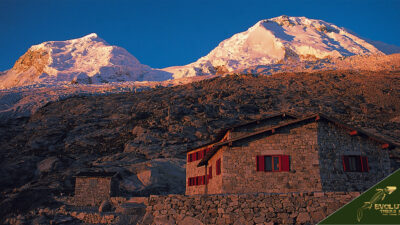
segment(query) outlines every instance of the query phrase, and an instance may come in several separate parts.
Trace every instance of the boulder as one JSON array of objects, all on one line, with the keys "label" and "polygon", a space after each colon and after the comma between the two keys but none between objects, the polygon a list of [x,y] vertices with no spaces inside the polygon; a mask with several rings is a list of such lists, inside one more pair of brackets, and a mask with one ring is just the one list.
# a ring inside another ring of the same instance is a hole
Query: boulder
[{"label": "boulder", "polygon": [[56,165],[59,161],[59,159],[58,158],[53,156],[54,157],[49,157],[41,161],[37,164],[37,172],[38,174],[49,173],[53,171],[56,167]]},{"label": "boulder", "polygon": [[153,224],[158,225],[175,225],[176,223],[174,219],[170,218],[169,217],[169,220],[167,215],[161,215],[163,216],[158,216],[154,218],[154,220]]}]

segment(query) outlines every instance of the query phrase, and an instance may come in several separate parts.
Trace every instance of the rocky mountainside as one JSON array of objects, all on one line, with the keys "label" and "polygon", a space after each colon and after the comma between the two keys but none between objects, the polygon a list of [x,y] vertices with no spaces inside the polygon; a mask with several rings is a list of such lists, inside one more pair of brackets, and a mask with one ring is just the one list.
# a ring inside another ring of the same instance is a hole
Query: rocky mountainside
[{"label": "rocky mountainside", "polygon": [[276,64],[252,66],[244,69],[235,70],[229,74],[247,74],[268,75],[276,73],[285,72],[312,72],[316,71],[339,70],[366,71],[400,71],[400,54],[393,54],[391,55],[371,55],[361,56],[357,55],[343,58],[339,58],[323,59],[312,61],[301,61],[286,63],[280,63]]},{"label": "rocky mountainside", "polygon": [[83,83],[88,84],[127,81],[153,81],[166,80],[172,78],[170,73],[153,69],[148,66],[142,64],[132,55],[123,48],[116,46],[112,46],[93,33],[81,38],[64,41],[50,41],[35,45],[28,49],[26,53],[17,60],[13,68],[0,77],[0,88],[6,88],[29,85],[40,83],[54,84],[59,83]]},{"label": "rocky mountainside", "polygon": [[[297,68],[297,63],[306,61],[312,64],[314,61],[320,59],[335,59],[357,55],[359,56],[392,54],[400,51],[399,47],[386,45],[386,44],[379,42],[368,41],[352,33],[345,29],[321,20],[310,19],[303,17],[296,17],[281,16],[273,18],[262,20],[257,23],[246,31],[236,34],[229,38],[223,41],[207,55],[201,58],[195,62],[184,66],[178,66],[162,69],[174,74],[174,78],[226,73],[258,66],[270,66],[275,68],[279,68],[280,64],[289,64],[291,68]],[[288,70],[278,70],[278,72],[284,72]],[[328,64],[325,60],[324,64]]]},{"label": "rocky mountainside", "polygon": [[72,96],[107,95],[112,93],[129,92],[137,92],[157,87],[167,87],[179,85],[220,76],[239,74],[267,75],[279,73],[280,71],[289,72],[307,72],[333,70],[339,70],[343,69],[357,71],[383,71],[386,73],[390,71],[400,71],[400,54],[378,56],[376,55],[364,56],[353,56],[344,58],[332,59],[325,59],[313,61],[305,61],[293,62],[289,64],[275,64],[260,66],[255,66],[225,74],[218,74],[213,75],[189,77],[156,82],[155,81],[131,82],[117,82],[102,84],[37,84],[26,86],[0,90],[0,121],[12,120],[16,118],[29,116],[41,107],[52,101],[57,101]]},{"label": "rocky mountainside", "polygon": [[215,78],[174,87],[160,87],[135,93],[130,92],[95,96],[86,96],[72,97],[45,105],[30,117],[17,119],[0,124],[0,173],[0,218],[18,214],[36,216],[39,208],[46,207],[54,208],[62,204],[55,200],[54,196],[73,194],[74,175],[79,171],[87,169],[119,172],[121,176],[120,187],[123,195],[131,196],[170,193],[183,193],[185,186],[185,151],[214,139],[221,129],[273,113],[287,111],[294,113],[300,116],[320,111],[350,124],[367,129],[371,132],[384,135],[398,142],[400,138],[400,73],[392,71],[383,72],[326,71],[310,73],[286,73],[267,76],[237,75]]}]

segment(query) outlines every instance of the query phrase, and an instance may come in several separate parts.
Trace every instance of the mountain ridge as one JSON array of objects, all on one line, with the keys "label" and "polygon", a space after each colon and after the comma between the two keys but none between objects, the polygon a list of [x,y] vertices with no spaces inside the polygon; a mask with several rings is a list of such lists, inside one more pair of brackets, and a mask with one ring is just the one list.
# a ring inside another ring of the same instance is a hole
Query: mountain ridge
[{"label": "mountain ridge", "polygon": [[112,46],[102,39],[95,33],[92,33],[83,37],[64,41],[48,41],[30,47],[26,53],[17,60],[13,67],[0,77],[0,88],[6,88],[16,86],[22,86],[37,83],[85,83],[89,84],[94,83],[103,83],[119,81],[138,81],[147,80],[151,81],[166,80],[170,78],[168,73],[163,71],[153,69],[146,65],[141,64],[136,58],[123,48],[116,46]]},{"label": "mountain ridge", "polygon": [[[92,84],[134,81],[160,81],[182,79],[199,76],[220,75],[249,71],[257,73],[253,68],[265,68],[261,74],[268,74],[291,71],[306,71],[359,68],[364,66],[373,67],[382,60],[375,60],[374,57],[384,57],[386,53],[393,53],[400,52],[400,47],[362,38],[342,27],[320,20],[298,17],[279,16],[273,18],[261,20],[245,31],[238,33],[223,41],[207,55],[200,58],[195,62],[182,66],[175,66],[159,69],[155,69],[143,64],[136,58],[123,48],[110,45],[96,34],[92,33],[80,38],[63,41],[49,41],[30,47],[26,53],[17,60],[13,68],[0,74],[0,89],[37,84]],[[357,56],[371,56],[372,61],[346,59]],[[398,61],[394,60],[388,67],[398,67]],[[353,65],[356,60],[361,65]],[[349,61],[354,62],[350,67]],[[374,66],[369,66],[370,62]]]},{"label": "mountain ridge", "polygon": [[309,19],[305,17],[296,17],[280,16],[275,18],[261,20],[247,30],[236,34],[229,38],[224,40],[208,54],[202,57],[197,61],[187,65],[163,68],[163,70],[173,73],[174,78],[210,74],[216,73],[222,66],[225,71],[231,72],[237,70],[259,65],[266,65],[279,64],[290,61],[314,61],[319,59],[347,57],[357,55],[386,55],[367,41],[362,39],[346,29],[321,20]]}]

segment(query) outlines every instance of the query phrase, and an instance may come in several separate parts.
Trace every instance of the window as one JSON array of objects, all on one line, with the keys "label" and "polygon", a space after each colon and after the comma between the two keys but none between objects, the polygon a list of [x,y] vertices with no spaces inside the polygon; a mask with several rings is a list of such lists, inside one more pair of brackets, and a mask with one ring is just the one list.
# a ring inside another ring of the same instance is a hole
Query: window
[{"label": "window", "polygon": [[218,159],[216,162],[216,175],[220,175],[221,173],[221,159]]},{"label": "window", "polygon": [[210,149],[209,147],[208,149],[206,149],[192,153],[188,155],[188,162],[191,162],[203,159]]},{"label": "window", "polygon": [[290,169],[290,159],[288,155],[262,155],[256,157],[256,165],[257,171],[276,172],[285,171],[289,171]]},{"label": "window", "polygon": [[188,162],[192,162],[193,160],[193,156],[194,155],[190,154],[188,156]]},{"label": "window", "polygon": [[342,158],[343,168],[345,172],[369,172],[368,159],[366,156],[352,155],[344,155],[346,156],[342,156]]},{"label": "window", "polygon": [[206,182],[205,175],[201,176],[198,176],[189,178],[188,181],[188,186],[193,186],[204,185]]}]

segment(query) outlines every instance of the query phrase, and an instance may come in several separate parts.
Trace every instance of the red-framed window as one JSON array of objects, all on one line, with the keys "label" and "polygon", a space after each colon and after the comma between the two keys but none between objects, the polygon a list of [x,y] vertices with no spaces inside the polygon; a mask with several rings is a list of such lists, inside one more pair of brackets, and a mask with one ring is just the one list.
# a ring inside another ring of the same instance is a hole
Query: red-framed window
[{"label": "red-framed window", "polygon": [[221,173],[221,159],[218,159],[216,162],[216,175],[220,175]]},{"label": "red-framed window", "polygon": [[194,186],[205,185],[206,183],[206,178],[204,174],[203,176],[199,176],[193,177],[188,178],[188,186]]},{"label": "red-framed window", "polygon": [[260,155],[256,156],[256,171],[275,172],[290,171],[290,159],[289,155]]},{"label": "red-framed window", "polygon": [[210,148],[208,148],[206,149],[192,153],[188,154],[188,158],[187,161],[190,162],[191,162],[203,159],[205,156],[210,150]]},{"label": "red-framed window", "polygon": [[342,155],[342,160],[343,168],[345,172],[368,172],[369,170],[368,159],[366,156],[354,155],[344,155],[343,157]]}]

